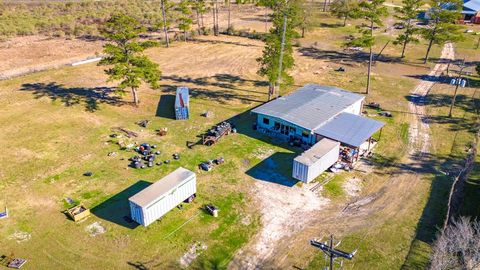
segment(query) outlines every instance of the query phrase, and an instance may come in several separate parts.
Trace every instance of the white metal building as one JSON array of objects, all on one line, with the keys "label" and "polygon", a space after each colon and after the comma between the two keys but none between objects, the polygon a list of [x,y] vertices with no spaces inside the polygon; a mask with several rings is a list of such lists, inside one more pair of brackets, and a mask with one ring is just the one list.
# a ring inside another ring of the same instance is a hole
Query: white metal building
[{"label": "white metal building", "polygon": [[338,160],[339,154],[340,143],[326,138],[322,139],[312,147],[295,158],[293,162],[293,170],[292,174],[293,178],[297,179],[306,183],[310,182],[334,164]]},{"label": "white metal building", "polygon": [[283,138],[287,140],[295,139],[299,139],[304,143],[312,145],[321,139],[316,136],[314,131],[336,116],[342,113],[346,113],[360,115],[365,97],[361,95],[354,93],[335,87],[312,84],[308,84],[288,95],[284,96],[268,102],[252,110],[252,113],[257,114],[257,127],[259,131],[277,137]]},{"label": "white metal building", "polygon": [[131,197],[129,200],[131,214],[131,218],[138,223],[144,226],[148,226],[187,199],[196,193],[196,175],[195,173],[184,168],[180,167],[160,180]]}]

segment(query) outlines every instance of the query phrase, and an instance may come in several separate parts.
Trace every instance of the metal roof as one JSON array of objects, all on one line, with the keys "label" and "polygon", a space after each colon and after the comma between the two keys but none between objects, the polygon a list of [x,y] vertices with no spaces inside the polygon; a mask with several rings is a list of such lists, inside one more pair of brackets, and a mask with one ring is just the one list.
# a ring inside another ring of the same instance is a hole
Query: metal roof
[{"label": "metal roof", "polygon": [[192,179],[190,178],[195,175],[195,173],[182,167],[180,167],[174,171],[158,181],[149,186],[133,196],[128,200],[136,204],[141,207],[146,207],[153,202],[159,198],[166,194],[171,190],[185,182]]},{"label": "metal roof", "polygon": [[176,91],[176,97],[175,104],[175,108],[184,107],[189,107],[189,89],[186,87],[178,87]]},{"label": "metal roof", "polygon": [[341,143],[325,138],[318,142],[310,148],[294,159],[297,162],[304,164],[308,166],[312,165],[333,149],[335,149]]},{"label": "metal roof", "polygon": [[471,0],[467,2],[463,4],[463,6],[475,12],[479,12],[480,10],[480,0]]},{"label": "metal roof", "polygon": [[341,113],[330,121],[316,130],[315,133],[350,146],[358,147],[374,134],[377,131],[384,126],[384,123],[376,120],[353,114],[347,113]]},{"label": "metal roof", "polygon": [[288,95],[278,98],[262,105],[252,110],[253,113],[261,114],[278,118],[309,130],[314,130],[327,121],[355,103],[364,99],[364,96],[357,94],[335,87],[312,84],[308,84]]}]

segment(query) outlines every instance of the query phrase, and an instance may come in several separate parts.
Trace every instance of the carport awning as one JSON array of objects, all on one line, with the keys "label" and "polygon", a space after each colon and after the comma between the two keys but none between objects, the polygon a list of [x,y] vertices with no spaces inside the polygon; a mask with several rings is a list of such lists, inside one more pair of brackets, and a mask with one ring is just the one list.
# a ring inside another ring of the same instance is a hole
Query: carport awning
[{"label": "carport awning", "polygon": [[339,142],[343,144],[355,147],[358,147],[372,136],[376,132],[384,126],[384,123],[376,120],[349,113],[341,113],[319,128],[315,130],[315,133],[321,136],[326,137]]}]

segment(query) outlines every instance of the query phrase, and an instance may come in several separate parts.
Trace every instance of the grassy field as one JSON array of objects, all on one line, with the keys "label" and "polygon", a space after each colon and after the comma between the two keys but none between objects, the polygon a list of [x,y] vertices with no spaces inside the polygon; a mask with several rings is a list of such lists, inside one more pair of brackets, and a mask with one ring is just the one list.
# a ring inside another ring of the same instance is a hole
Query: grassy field
[{"label": "grassy field", "polygon": [[[239,249],[249,244],[263,227],[256,196],[252,189],[256,179],[247,173],[266,159],[259,152],[284,153],[280,164],[288,164],[295,150],[252,131],[253,117],[248,110],[267,100],[265,81],[256,75],[257,64],[255,60],[261,53],[263,44],[258,41],[235,37],[204,37],[194,42],[176,43],[170,49],[156,48],[147,52],[160,65],[164,75],[161,90],[140,89],[141,106],[136,108],[127,103],[129,94],[122,99],[100,94],[114,85],[105,83],[105,77],[101,69],[93,64],[47,71],[0,82],[0,142],[7,149],[0,154],[0,187],[3,191],[0,204],[7,203],[11,216],[0,223],[0,255],[14,255],[30,259],[25,269],[170,269],[180,267],[179,258],[196,242],[208,246],[190,266],[194,269],[221,269],[226,267]],[[399,48],[389,45],[375,66],[372,91],[366,100],[378,102],[395,116],[390,119],[378,116],[376,111],[368,110],[370,117],[386,122],[373,162],[372,171],[338,174],[325,188],[321,195],[331,200],[330,205],[318,213],[320,222],[291,238],[281,268],[296,265],[315,270],[324,264],[323,256],[313,249],[306,246],[306,239],[334,233],[343,239],[342,250],[359,249],[358,257],[345,265],[347,269],[398,269],[403,266],[411,245],[427,219],[426,230],[431,242],[434,227],[442,217],[444,194],[448,187],[447,178],[429,172],[416,179],[399,166],[406,159],[410,116],[407,97],[418,81],[418,76],[427,73],[429,67],[419,64],[426,45],[422,43],[409,51],[405,62],[398,62]],[[312,30],[296,49],[296,66],[292,73],[296,83],[283,90],[284,94],[306,83],[317,83],[333,85],[361,93],[365,86],[365,55],[345,54],[340,47],[345,37],[355,31],[355,26],[338,27],[336,19],[322,17],[323,25]],[[122,218],[128,214],[127,198],[150,183],[159,179],[180,165],[198,173],[198,198],[192,205],[184,205],[183,210],[175,209],[148,228],[136,227]],[[110,137],[112,127],[120,126],[138,132],[140,137],[133,139],[120,138],[129,142],[147,142],[157,144],[161,153],[161,160],[171,160],[173,153],[179,152],[182,159],[150,169],[136,170],[128,167],[127,159],[135,153],[121,150]],[[454,127],[465,122],[445,123],[438,117],[438,121],[432,123],[433,151],[433,168],[438,169],[451,158],[462,158],[462,148],[472,136],[463,129],[457,132]],[[350,200],[342,185],[353,176],[363,179],[361,196],[378,193],[385,186],[389,187],[365,212],[353,217],[350,224],[345,217],[339,225],[325,217],[337,215]],[[198,146],[188,150],[185,141],[196,141],[202,133],[216,123],[228,119],[236,124],[239,132],[225,138],[212,147]],[[191,119],[187,121],[173,121],[173,90],[181,84],[191,88]],[[93,215],[83,223],[75,224],[64,215],[66,196],[92,208]],[[443,116],[449,100],[443,100],[449,86],[437,85],[431,95],[439,103],[428,108],[433,116]],[[472,89],[463,89],[454,116],[472,118],[467,104]],[[223,156],[227,162],[208,173],[197,170],[199,162]],[[213,203],[220,207],[220,216],[216,219],[199,210],[204,203]],[[98,221],[107,231],[94,237],[85,228]],[[375,51],[379,51],[394,33],[382,33]],[[143,119],[152,120],[148,128],[140,128],[134,123]],[[168,135],[164,137],[155,136],[155,129],[168,127]],[[428,249],[429,241],[414,241],[413,246]],[[292,169],[283,165],[279,172],[289,178]],[[200,116],[205,111],[213,111],[213,117],[207,118]],[[334,71],[341,66],[347,68],[345,73]],[[439,49],[435,46],[432,57],[438,57]],[[94,172],[92,177],[82,176],[85,171]],[[479,177],[472,177],[471,185],[475,186]],[[114,158],[106,155],[111,152],[118,152]],[[450,142],[451,138],[456,138],[454,148]],[[470,55],[475,53],[458,47]],[[476,198],[473,189],[469,197]]]}]

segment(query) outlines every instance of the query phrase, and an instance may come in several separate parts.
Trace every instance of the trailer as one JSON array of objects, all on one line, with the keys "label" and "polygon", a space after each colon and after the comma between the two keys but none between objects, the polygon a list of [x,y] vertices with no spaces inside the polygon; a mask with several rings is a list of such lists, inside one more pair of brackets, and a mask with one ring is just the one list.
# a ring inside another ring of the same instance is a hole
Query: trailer
[{"label": "trailer", "polygon": [[227,122],[223,122],[215,126],[202,136],[202,141],[203,145],[205,145],[210,146],[214,144],[225,135],[229,135],[232,131],[233,128],[231,124]]},{"label": "trailer", "polygon": [[184,168],[180,167],[160,180],[149,186],[133,196],[129,198],[129,202],[132,220],[146,227],[183,202],[192,202],[196,195],[196,175],[195,173]]},{"label": "trailer", "polygon": [[176,91],[175,108],[175,114],[176,120],[182,120],[189,119],[189,89],[186,87],[178,87]]},{"label": "trailer", "polygon": [[334,164],[338,160],[339,156],[340,143],[326,138],[323,138],[317,143],[313,146],[294,159],[293,164],[292,177],[306,183],[309,183]]}]

